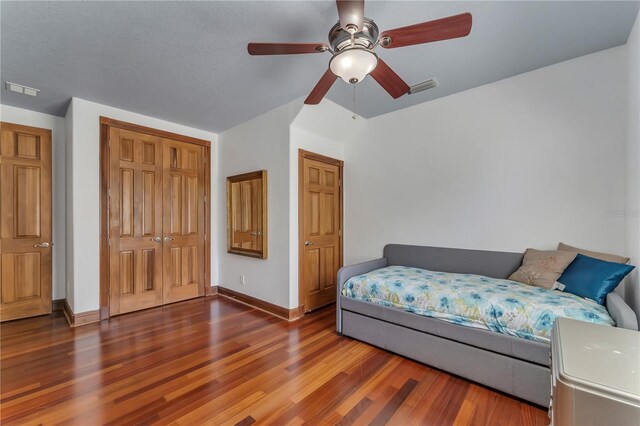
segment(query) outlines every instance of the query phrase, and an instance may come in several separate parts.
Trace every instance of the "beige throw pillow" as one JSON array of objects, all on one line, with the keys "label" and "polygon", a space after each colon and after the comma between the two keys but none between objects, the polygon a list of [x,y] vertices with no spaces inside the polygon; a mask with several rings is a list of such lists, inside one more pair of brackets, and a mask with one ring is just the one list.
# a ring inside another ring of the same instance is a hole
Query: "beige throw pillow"
[{"label": "beige throw pillow", "polygon": [[618,263],[625,264],[629,262],[630,258],[628,257],[621,256],[605,253],[591,251],[570,246],[560,242],[558,246],[557,250],[578,253],[590,257],[605,261]]},{"label": "beige throw pillow", "polygon": [[526,284],[541,287],[550,290],[566,268],[576,257],[576,253],[567,251],[553,250],[544,251],[532,249],[526,249],[521,267],[510,276],[508,280],[517,281]]}]

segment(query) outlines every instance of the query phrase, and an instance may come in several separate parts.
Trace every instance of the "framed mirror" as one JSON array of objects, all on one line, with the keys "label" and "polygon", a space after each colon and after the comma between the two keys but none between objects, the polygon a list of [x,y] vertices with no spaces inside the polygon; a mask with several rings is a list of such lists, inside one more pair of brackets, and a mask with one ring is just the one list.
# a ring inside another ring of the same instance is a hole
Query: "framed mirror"
[{"label": "framed mirror", "polygon": [[227,252],[262,259],[267,259],[267,170],[262,170],[234,176],[227,177]]}]

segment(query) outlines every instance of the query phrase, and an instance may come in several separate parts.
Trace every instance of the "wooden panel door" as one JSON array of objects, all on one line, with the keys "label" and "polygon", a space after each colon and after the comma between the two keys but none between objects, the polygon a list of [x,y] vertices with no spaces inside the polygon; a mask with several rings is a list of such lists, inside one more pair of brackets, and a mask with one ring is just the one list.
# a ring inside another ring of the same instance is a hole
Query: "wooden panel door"
[{"label": "wooden panel door", "polygon": [[301,265],[301,288],[304,298],[304,310],[309,311],[336,301],[336,291],[337,271],[342,265],[341,228],[342,207],[341,202],[341,162],[330,159],[330,163],[321,160],[315,156],[304,156],[301,161],[301,178],[299,184],[301,188],[301,233],[300,255],[302,256]]},{"label": "wooden panel door", "polygon": [[115,315],[161,305],[162,298],[162,147],[158,137],[112,127],[110,131],[109,238],[110,266],[110,314]]},{"label": "wooden panel door", "polygon": [[204,200],[204,147],[196,145],[167,139],[163,139],[163,187],[164,191],[163,230],[164,239],[163,250],[164,271],[163,276],[164,290],[163,303],[171,303],[204,295],[204,243],[205,239]]},{"label": "wooden panel door", "polygon": [[51,313],[52,261],[51,168],[51,131],[6,123],[0,123],[0,299],[0,317],[2,321]]}]

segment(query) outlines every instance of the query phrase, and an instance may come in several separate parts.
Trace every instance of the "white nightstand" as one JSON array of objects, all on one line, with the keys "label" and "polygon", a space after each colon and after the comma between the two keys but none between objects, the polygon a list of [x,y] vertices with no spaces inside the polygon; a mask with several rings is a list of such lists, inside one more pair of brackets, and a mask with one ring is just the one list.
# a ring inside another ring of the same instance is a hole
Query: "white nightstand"
[{"label": "white nightstand", "polygon": [[558,318],[555,322],[552,335],[551,401],[549,409],[549,416],[553,426],[574,425],[640,425],[640,332],[562,318]]}]

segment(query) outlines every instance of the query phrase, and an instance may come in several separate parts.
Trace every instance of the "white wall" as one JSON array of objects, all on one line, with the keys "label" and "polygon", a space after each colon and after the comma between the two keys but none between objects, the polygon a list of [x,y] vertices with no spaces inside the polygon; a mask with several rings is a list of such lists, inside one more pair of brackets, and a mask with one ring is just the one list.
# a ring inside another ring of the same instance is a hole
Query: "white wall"
[{"label": "white wall", "polygon": [[1,105],[0,116],[1,121],[35,127],[50,129],[52,133],[52,237],[54,245],[52,249],[53,262],[52,279],[52,299],[64,299],[66,295],[65,284],[65,259],[66,253],[65,242],[66,238],[65,223],[65,202],[64,198],[65,190],[65,122],[63,118],[5,105]]},{"label": "white wall", "polygon": [[345,145],[346,171],[346,264],[380,257],[385,243],[400,243],[522,252],[526,247],[553,248],[561,241],[577,246],[621,254],[625,253],[625,219],[607,216],[606,210],[621,208],[625,205],[626,71],[626,55],[624,46],[575,59],[368,120],[363,136]]},{"label": "white wall", "polygon": [[[287,104],[226,131],[220,134],[220,157],[219,172],[221,177],[218,187],[219,206],[226,206],[226,177],[243,173],[264,169],[268,171],[268,197],[267,201],[268,215],[268,259],[257,259],[227,253],[227,224],[226,211],[221,211],[219,219],[219,238],[220,266],[219,285],[269,302],[284,307],[289,307],[289,178],[289,123],[300,107],[293,104]],[[245,284],[240,284],[240,275],[245,275]]]},{"label": "white wall", "polygon": [[[99,309],[99,193],[99,117],[103,116],[176,133],[212,141],[211,156],[212,191],[218,187],[218,146],[216,134],[80,99],[73,97],[70,111],[72,131],[71,146],[71,164],[68,171],[71,179],[72,196],[68,201],[67,212],[72,216],[73,226],[71,240],[67,243],[72,245],[72,257],[66,260],[70,263],[71,275],[70,286],[73,290],[73,296],[69,300],[74,313]],[[211,278],[213,284],[217,281],[218,263],[218,246],[212,237],[211,248]],[[218,235],[218,213],[222,207],[212,203],[211,210],[212,235]],[[211,195],[210,200],[218,200]]]},{"label": "white wall", "polygon": [[627,202],[625,211],[627,226],[627,237],[626,252],[631,258],[631,263],[638,266],[627,280],[625,296],[626,300],[634,310],[640,321],[640,274],[638,270],[640,266],[640,116],[640,15],[638,15],[626,46],[628,57],[628,109],[626,166]]}]

